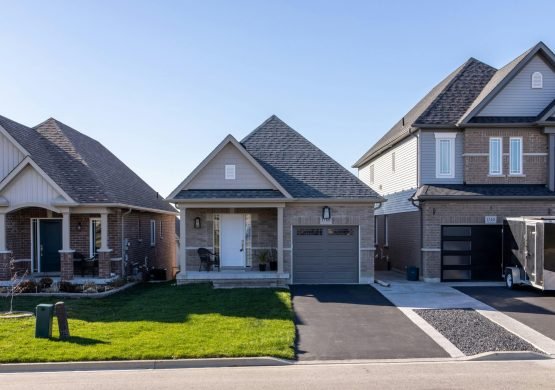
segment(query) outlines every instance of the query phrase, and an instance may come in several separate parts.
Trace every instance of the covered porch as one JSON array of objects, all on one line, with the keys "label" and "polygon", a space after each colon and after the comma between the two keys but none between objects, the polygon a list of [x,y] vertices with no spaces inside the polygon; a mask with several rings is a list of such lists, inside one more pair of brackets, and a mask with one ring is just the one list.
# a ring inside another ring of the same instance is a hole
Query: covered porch
[{"label": "covered porch", "polygon": [[[177,204],[180,211],[180,232],[179,259],[180,271],[177,276],[178,283],[212,282],[216,287],[274,287],[287,285],[290,275],[284,271],[284,203],[252,203],[201,204]],[[211,257],[215,264],[210,269],[202,262],[199,253],[199,248],[204,248],[212,253]]]}]

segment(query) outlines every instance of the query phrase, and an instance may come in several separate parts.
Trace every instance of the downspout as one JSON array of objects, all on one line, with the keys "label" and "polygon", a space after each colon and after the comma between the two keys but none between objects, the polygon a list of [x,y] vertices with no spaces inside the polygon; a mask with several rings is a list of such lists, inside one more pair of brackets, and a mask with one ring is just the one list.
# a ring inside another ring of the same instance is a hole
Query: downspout
[{"label": "downspout", "polygon": [[122,251],[121,272],[122,278],[125,273],[125,265],[127,262],[127,252],[126,254],[127,247],[124,236],[125,231],[124,230],[124,218],[132,212],[132,208],[128,208],[130,209],[122,215],[121,222],[121,237]]}]

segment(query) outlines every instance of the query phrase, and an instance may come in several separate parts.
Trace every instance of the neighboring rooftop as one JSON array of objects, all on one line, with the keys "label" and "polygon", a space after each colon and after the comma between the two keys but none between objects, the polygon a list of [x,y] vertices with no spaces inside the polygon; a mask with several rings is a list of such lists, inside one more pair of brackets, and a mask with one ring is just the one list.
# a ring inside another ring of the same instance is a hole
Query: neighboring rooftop
[{"label": "neighboring rooftop", "polygon": [[472,185],[454,184],[452,185],[424,185],[419,188],[414,195],[414,199],[418,200],[445,198],[451,199],[456,198],[463,198],[467,199],[476,198],[513,198],[526,197],[527,199],[531,197],[548,198],[555,198],[555,192],[551,191],[544,185],[508,185],[504,184],[498,185]]},{"label": "neighboring rooftop", "polygon": [[4,117],[0,116],[0,125],[28,152],[35,163],[75,201],[82,204],[117,204],[155,210],[175,212],[174,208],[170,205],[154,190],[128,167],[99,142],[52,118],[45,121],[34,128],[30,128]]}]

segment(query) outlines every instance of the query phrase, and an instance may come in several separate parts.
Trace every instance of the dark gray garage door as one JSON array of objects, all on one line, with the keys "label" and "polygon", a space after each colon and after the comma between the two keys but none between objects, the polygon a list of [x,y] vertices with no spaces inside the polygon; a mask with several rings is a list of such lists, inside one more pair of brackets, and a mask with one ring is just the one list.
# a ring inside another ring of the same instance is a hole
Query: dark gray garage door
[{"label": "dark gray garage door", "polygon": [[359,264],[358,266],[358,227],[352,226],[304,226],[302,227],[294,227],[293,236],[293,283],[298,284],[325,284],[358,283]]}]

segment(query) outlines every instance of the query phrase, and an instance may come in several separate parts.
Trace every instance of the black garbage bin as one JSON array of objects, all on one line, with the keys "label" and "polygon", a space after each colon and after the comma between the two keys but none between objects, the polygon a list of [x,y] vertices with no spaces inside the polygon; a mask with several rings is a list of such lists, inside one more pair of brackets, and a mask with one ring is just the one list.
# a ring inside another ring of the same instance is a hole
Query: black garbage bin
[{"label": "black garbage bin", "polygon": [[406,271],[407,271],[407,280],[410,281],[418,281],[419,279],[419,267],[409,266]]}]

